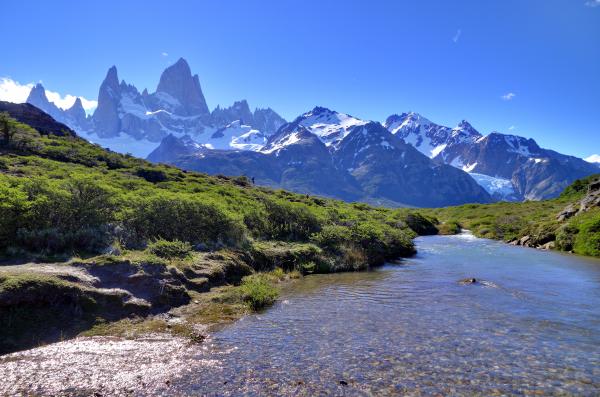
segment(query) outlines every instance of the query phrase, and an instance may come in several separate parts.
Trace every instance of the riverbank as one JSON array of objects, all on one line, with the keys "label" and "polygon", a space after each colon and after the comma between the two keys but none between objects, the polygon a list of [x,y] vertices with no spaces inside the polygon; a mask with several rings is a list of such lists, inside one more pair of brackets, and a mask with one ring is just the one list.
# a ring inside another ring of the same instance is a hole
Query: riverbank
[{"label": "riverbank", "polygon": [[[58,263],[32,263],[0,266],[0,320],[4,325],[0,331],[0,353],[4,354],[79,336],[115,336],[133,338],[157,333],[183,337],[195,342],[203,342],[210,330],[268,306],[276,299],[280,285],[309,274],[364,270],[370,267],[365,255],[351,260],[333,251],[322,249],[313,244],[282,242],[257,242],[247,251],[222,249],[214,252],[198,252],[181,243],[163,241],[142,251],[127,251]],[[376,261],[370,266],[376,266],[382,262]],[[386,256],[389,260],[398,258]]]},{"label": "riverbank", "polygon": [[425,215],[445,223],[439,229],[447,234],[456,233],[462,228],[471,230],[476,236],[503,241],[514,245],[551,250],[570,252],[585,256],[600,257],[600,175],[595,175],[577,181],[570,186],[556,199],[541,201],[529,201],[521,203],[468,204],[461,206],[418,210]]},{"label": "riverbank", "polygon": [[[600,390],[600,356],[597,351],[600,298],[597,294],[600,268],[598,260],[544,251],[530,250],[468,235],[417,237],[417,255],[403,260],[400,265],[386,265],[370,271],[313,275],[281,284],[281,296],[271,308],[213,330],[201,345],[176,336],[149,335],[131,339],[115,337],[83,337],[0,357],[0,376],[7,380],[0,385],[0,394],[15,394],[19,391],[33,391],[39,395],[180,395],[271,395],[294,396],[331,395],[557,395],[596,395]],[[465,284],[459,281],[471,276],[479,283]]]}]

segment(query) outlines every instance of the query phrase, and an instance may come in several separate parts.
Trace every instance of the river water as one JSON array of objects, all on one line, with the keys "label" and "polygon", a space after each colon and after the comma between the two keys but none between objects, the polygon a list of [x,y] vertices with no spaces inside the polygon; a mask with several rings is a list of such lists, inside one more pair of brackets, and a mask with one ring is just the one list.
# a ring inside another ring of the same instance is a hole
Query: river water
[{"label": "river water", "polygon": [[[161,394],[184,395],[377,395],[600,395],[600,261],[508,245],[467,235],[423,237],[416,240],[418,253],[415,257],[368,272],[311,276],[287,286],[275,306],[260,314],[249,316],[215,333],[201,348],[187,349],[183,368],[160,390]],[[475,277],[479,283],[464,285],[457,280]]]}]

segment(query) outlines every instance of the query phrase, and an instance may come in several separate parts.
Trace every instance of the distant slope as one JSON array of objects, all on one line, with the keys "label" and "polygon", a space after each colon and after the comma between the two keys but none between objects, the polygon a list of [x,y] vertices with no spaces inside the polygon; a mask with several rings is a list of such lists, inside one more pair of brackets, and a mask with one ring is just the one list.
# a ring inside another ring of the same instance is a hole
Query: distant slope
[{"label": "distant slope", "polygon": [[466,173],[453,167],[434,162],[392,134],[379,123],[366,121],[321,107],[317,107],[283,126],[274,134],[269,137],[259,152],[210,150],[203,146],[172,137],[166,138],[148,158],[154,161],[169,163],[185,169],[205,172],[210,174],[243,175],[254,177],[257,184],[288,189],[299,193],[316,194],[345,200],[384,204],[388,206],[439,206],[475,202],[492,202],[491,196]]},{"label": "distant slope", "polygon": [[436,217],[447,224],[457,223],[464,228],[471,230],[477,236],[501,240],[523,246],[570,251],[583,255],[600,256],[600,173],[574,182],[556,198],[543,201],[530,201],[522,203],[500,203],[484,205],[467,205],[428,210],[423,210],[423,214]]},{"label": "distant slope", "polygon": [[493,132],[484,137],[464,119],[455,129],[433,123],[417,113],[412,112],[389,116],[384,125],[393,133],[400,137],[436,162],[448,164],[473,174],[474,178],[496,199],[512,201],[539,200],[557,197],[565,188],[576,180],[598,172],[598,168],[594,165],[576,157],[564,155],[551,150],[540,148],[534,140],[521,137]]}]

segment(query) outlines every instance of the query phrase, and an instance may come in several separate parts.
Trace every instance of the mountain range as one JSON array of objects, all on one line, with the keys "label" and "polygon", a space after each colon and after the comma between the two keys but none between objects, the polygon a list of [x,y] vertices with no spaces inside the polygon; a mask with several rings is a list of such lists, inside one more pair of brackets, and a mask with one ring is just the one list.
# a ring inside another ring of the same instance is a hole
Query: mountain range
[{"label": "mountain range", "polygon": [[231,106],[209,110],[197,75],[193,75],[187,61],[180,59],[162,73],[155,92],[142,91],[118,78],[116,66],[111,67],[99,89],[98,106],[92,115],[86,115],[79,98],[68,110],[60,109],[47,99],[44,87],[39,84],[32,89],[27,101],[73,129],[84,138],[117,151],[128,152],[152,161],[173,164],[182,168],[216,174],[250,176],[258,184],[301,192],[389,206],[441,206],[475,202],[539,200],[555,197],[574,180],[598,172],[598,165],[542,148],[532,139],[493,132],[485,136],[464,120],[453,128],[437,124],[414,112],[390,115],[383,123],[361,119],[322,107],[316,107],[288,123],[271,108],[251,110],[246,100],[237,101]]},{"label": "mountain range", "polygon": [[165,69],[161,76],[156,91],[150,94],[146,88],[141,92],[134,86],[123,80],[119,81],[117,69],[114,65],[109,69],[99,89],[97,107],[91,116],[86,116],[79,98],[70,109],[62,110],[48,100],[43,86],[39,83],[31,90],[27,102],[43,110],[57,120],[68,125],[86,139],[117,151],[128,152],[140,157],[145,157],[169,134],[176,136],[190,135],[196,140],[208,145],[221,148],[223,130],[232,123],[231,129],[241,122],[248,141],[264,142],[267,134],[272,134],[286,121],[270,108],[251,111],[246,100],[241,100],[226,108],[217,107],[211,112],[208,107],[197,75],[193,75],[187,62],[182,57],[174,64]]}]

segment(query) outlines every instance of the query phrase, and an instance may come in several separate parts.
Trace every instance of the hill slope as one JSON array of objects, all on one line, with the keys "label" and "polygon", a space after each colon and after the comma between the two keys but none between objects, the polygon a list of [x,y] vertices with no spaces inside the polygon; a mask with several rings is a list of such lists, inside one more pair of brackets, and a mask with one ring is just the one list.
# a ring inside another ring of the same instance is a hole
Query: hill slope
[{"label": "hill slope", "polygon": [[[0,102],[0,109],[15,117],[8,119],[9,128],[16,133],[7,144],[0,144],[0,261],[13,266],[0,266],[0,353],[76,334],[93,326],[103,327],[105,322],[135,316],[156,314],[188,303],[210,289],[228,284],[242,285],[228,295],[190,310],[193,316],[175,329],[196,339],[194,323],[198,318],[231,318],[244,307],[258,308],[272,301],[276,295],[273,284],[286,277],[284,272],[307,273],[358,270],[416,252],[411,239],[418,233],[431,233],[436,231],[430,221],[404,210],[390,210],[256,187],[246,178],[213,177],[162,165],[105,150],[84,140],[31,105],[17,105]],[[163,318],[127,328],[148,328],[173,331]],[[253,274],[259,271],[270,271],[280,267],[273,275]],[[13,118],[36,126],[38,130]]]}]

